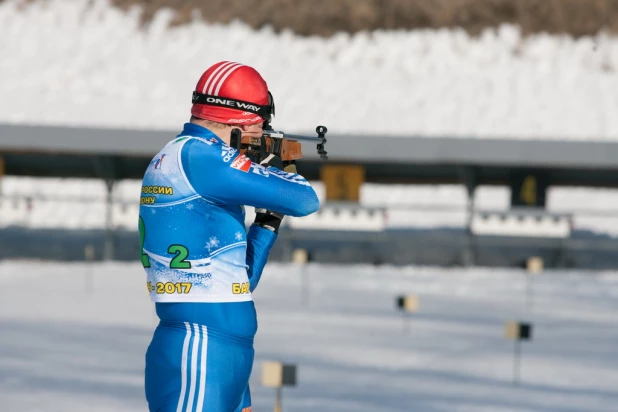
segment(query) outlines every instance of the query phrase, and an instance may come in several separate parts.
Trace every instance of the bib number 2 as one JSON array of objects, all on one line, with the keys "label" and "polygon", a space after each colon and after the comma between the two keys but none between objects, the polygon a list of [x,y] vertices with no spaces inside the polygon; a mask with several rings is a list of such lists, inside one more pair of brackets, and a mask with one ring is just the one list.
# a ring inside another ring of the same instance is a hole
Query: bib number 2
[{"label": "bib number 2", "polygon": [[[188,250],[185,246],[177,244],[169,245],[167,252],[174,255],[170,262],[170,269],[191,269],[191,262],[186,260],[189,254]],[[141,261],[144,268],[148,268],[151,266],[148,254],[144,253],[144,245],[146,233],[145,224],[141,215],[139,218],[139,223],[140,247]]]},{"label": "bib number 2", "polygon": [[191,263],[185,260],[189,253],[188,249],[184,246],[175,244],[176,245],[170,245],[168,249],[168,253],[175,254],[175,257],[171,260],[170,264],[170,268],[175,269],[191,269]]}]

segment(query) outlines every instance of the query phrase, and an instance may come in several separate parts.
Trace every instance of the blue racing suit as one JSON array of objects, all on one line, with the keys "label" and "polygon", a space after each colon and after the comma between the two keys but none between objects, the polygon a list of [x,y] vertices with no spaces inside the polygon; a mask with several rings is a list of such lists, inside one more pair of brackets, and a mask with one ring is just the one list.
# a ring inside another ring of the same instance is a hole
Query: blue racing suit
[{"label": "blue racing suit", "polygon": [[182,132],[155,156],[146,170],[141,189],[139,226],[142,263],[147,275],[147,287],[160,320],[146,354],[145,391],[150,410],[162,412],[246,412],[251,410],[249,382],[254,356],[253,339],[257,329],[257,318],[251,294],[258,284],[276,235],[273,231],[254,225],[246,232],[244,205],[272,210],[291,216],[305,216],[319,209],[319,201],[313,189],[303,177],[254,163],[222,141],[208,129],[188,122]]}]

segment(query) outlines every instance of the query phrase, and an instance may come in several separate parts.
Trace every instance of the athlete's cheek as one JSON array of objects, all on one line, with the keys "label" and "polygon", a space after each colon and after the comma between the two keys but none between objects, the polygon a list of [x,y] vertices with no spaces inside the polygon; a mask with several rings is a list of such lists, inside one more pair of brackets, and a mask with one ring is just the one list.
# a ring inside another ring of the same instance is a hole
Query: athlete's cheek
[{"label": "athlete's cheek", "polygon": [[263,132],[261,128],[257,130],[249,130],[243,131],[242,136],[245,137],[259,138],[262,136]]}]

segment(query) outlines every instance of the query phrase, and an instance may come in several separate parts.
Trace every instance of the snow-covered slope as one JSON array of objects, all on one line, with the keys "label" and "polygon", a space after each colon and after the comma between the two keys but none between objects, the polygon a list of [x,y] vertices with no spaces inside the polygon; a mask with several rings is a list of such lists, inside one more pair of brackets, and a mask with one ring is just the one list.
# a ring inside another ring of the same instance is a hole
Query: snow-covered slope
[{"label": "snow-covered slope", "polygon": [[138,29],[138,11],[124,13],[109,6],[105,1],[67,0],[35,1],[20,7],[17,0],[0,2],[0,113],[0,122],[177,129],[188,117],[191,91],[202,71],[218,60],[233,60],[252,65],[262,72],[277,100],[276,127],[297,132],[312,131],[317,124],[326,124],[333,133],[360,133],[384,135],[442,135],[528,138],[618,140],[618,78],[613,69],[618,66],[618,39],[604,35],[576,40],[563,36],[537,35],[524,40],[516,28],[506,26],[473,39],[460,30],[340,34],[328,39],[298,37],[288,32],[277,35],[267,28],[256,32],[243,24],[219,25],[197,22],[168,30],[169,11],[160,12],[146,31]]}]

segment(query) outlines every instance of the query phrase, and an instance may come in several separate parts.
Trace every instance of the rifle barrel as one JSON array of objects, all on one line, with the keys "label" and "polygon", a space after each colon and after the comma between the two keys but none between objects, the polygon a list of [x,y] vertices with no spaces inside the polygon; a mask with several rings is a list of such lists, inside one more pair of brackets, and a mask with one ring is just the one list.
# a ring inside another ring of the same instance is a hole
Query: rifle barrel
[{"label": "rifle barrel", "polygon": [[316,136],[310,136],[291,134],[280,132],[276,132],[272,134],[277,134],[282,135],[283,138],[293,140],[297,140],[312,141],[320,143],[321,143],[326,139]]}]

